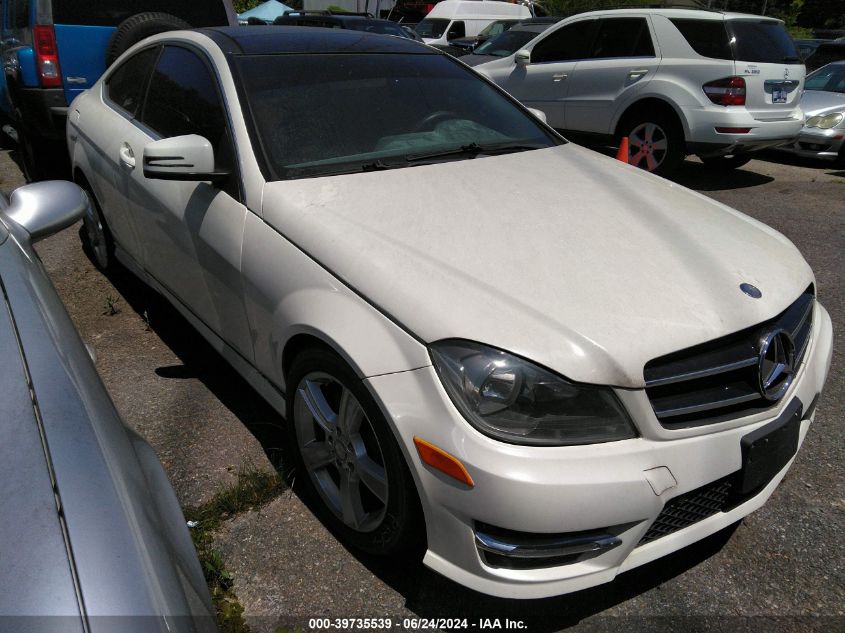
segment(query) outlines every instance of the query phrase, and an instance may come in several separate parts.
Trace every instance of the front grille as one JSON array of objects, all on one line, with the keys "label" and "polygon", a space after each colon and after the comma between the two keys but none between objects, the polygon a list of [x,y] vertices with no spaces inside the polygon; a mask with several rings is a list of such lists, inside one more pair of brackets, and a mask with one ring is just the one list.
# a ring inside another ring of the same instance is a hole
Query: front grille
[{"label": "front grille", "polygon": [[731,494],[736,486],[736,473],[730,475],[670,500],[637,545],[643,545],[657,539],[685,528],[701,520],[723,511],[736,504],[736,500]]},{"label": "front grille", "polygon": [[795,354],[794,373],[798,372],[810,339],[814,301],[814,290],[811,285],[790,307],[773,319],[731,335],[650,361],[644,367],[646,391],[656,416],[665,428],[680,428],[718,422],[746,415],[771,407],[775,403],[763,397],[759,387],[759,367],[760,345],[765,334],[782,328],[793,338]]}]

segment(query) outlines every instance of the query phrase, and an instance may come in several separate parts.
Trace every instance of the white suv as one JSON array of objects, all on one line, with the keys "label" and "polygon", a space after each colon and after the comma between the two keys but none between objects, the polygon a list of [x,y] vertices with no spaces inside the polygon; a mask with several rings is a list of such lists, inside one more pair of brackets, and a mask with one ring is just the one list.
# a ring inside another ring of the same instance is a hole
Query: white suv
[{"label": "white suv", "polygon": [[513,55],[474,67],[527,105],[544,111],[552,127],[569,132],[587,133],[592,140],[614,144],[627,135],[631,163],[664,175],[679,165],[686,154],[697,154],[707,163],[727,167],[740,166],[749,160],[749,152],[781,144],[797,137],[804,117],[799,104],[806,70],[780,20],[751,15],[680,9],[631,9],[582,13],[560,22]]}]

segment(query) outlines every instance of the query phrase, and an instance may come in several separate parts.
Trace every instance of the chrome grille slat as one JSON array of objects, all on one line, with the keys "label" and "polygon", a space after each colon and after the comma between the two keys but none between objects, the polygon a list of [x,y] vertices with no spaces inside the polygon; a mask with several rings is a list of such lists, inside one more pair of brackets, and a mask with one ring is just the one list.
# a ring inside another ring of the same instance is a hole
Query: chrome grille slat
[{"label": "chrome grille slat", "polygon": [[758,367],[762,334],[781,329],[791,334],[794,343],[795,357],[794,368],[796,372],[801,365],[811,337],[813,308],[815,303],[814,290],[812,285],[791,305],[775,318],[731,335],[650,361],[644,368],[646,391],[658,420],[668,428],[679,428],[704,424],[748,415],[776,404],[763,398],[759,390]]}]

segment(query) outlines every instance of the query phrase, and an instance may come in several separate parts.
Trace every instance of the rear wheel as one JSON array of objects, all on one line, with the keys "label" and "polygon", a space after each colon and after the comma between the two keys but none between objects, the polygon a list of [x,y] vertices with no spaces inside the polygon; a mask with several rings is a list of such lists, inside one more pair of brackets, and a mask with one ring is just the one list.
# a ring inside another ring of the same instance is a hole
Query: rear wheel
[{"label": "rear wheel", "polygon": [[729,170],[741,167],[748,163],[753,157],[745,153],[739,155],[729,156],[699,157],[704,165],[710,168],[720,170]]},{"label": "rear wheel", "polygon": [[83,247],[89,255],[92,261],[100,270],[105,271],[111,268],[115,264],[114,243],[112,236],[94,195],[88,187],[83,187],[86,191],[90,203],[83,217],[83,226],[80,233],[83,243]]},{"label": "rear wheel", "polygon": [[387,555],[407,548],[417,543],[421,528],[421,513],[413,482],[398,444],[372,397],[352,370],[333,352],[317,348],[304,351],[293,362],[287,383],[290,387],[287,409],[288,428],[299,479],[315,501],[315,511],[350,545],[372,554]]},{"label": "rear wheel", "polygon": [[658,112],[654,114],[639,113],[629,117],[621,126],[621,134],[628,137],[629,149],[628,160],[629,164],[659,175],[666,175],[676,170],[683,161],[685,154],[685,143],[682,129],[676,120],[662,113]]}]

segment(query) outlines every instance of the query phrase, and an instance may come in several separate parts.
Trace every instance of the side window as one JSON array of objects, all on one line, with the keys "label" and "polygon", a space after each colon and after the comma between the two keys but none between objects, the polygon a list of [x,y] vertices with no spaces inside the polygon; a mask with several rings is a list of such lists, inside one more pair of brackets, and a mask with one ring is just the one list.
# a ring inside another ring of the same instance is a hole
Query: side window
[{"label": "side window", "polygon": [[597,20],[583,20],[565,26],[556,30],[540,41],[532,50],[531,59],[532,63],[571,61],[588,57],[591,46],[597,26]]},{"label": "side window", "polygon": [[133,56],[123,63],[106,81],[106,97],[111,103],[133,117],[137,114],[149,77],[158,54],[160,48],[151,48],[142,51]]},{"label": "side window", "polygon": [[682,19],[678,18],[670,20],[681,33],[693,50],[701,56],[718,59],[733,59],[733,54],[731,50],[728,35],[723,20],[710,20]]},{"label": "side window", "polygon": [[194,52],[180,47],[166,46],[159,59],[152,77],[142,115],[140,119],[145,125],[165,138],[191,134],[201,135],[211,142],[217,154],[221,148],[221,143],[227,135],[224,112],[218,92],[216,80],[207,66]]},{"label": "side window", "polygon": [[606,18],[599,20],[598,30],[590,57],[594,59],[634,57],[654,57],[655,53],[646,18]]},{"label": "side window", "polygon": [[453,39],[465,37],[465,25],[464,21],[453,21],[450,25],[447,35],[447,39]]},{"label": "side window", "polygon": [[[212,143],[218,168],[233,169],[235,165],[233,144],[227,127],[225,111],[217,86],[217,79],[203,60],[195,53],[185,48],[174,46],[165,46],[153,72],[140,118],[141,122],[164,138],[193,134],[202,136]],[[238,196],[237,178],[230,178],[222,189],[234,197]]]}]

